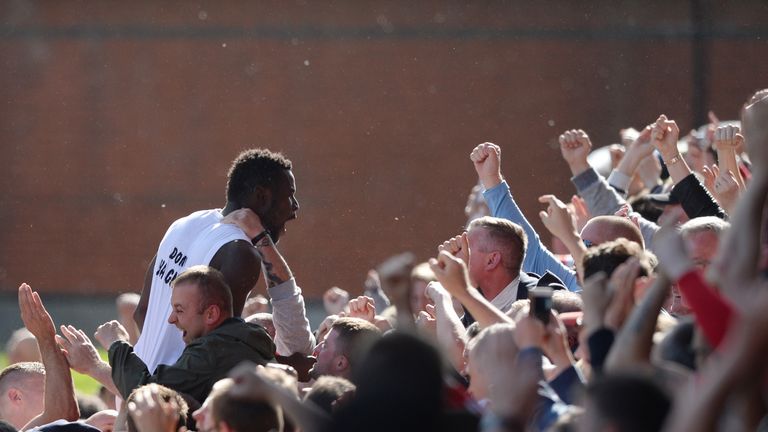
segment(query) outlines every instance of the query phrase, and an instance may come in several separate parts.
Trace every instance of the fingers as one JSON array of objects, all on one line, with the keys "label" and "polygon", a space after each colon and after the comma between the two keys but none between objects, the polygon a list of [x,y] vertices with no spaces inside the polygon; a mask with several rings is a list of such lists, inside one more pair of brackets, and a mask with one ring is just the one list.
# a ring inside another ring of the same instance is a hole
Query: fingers
[{"label": "fingers", "polygon": [[559,137],[559,142],[561,146],[571,149],[574,149],[585,145],[592,146],[588,136],[584,130],[578,129],[579,130],[574,129],[563,132]]},{"label": "fingers", "polygon": [[67,340],[70,344],[72,344],[78,341],[79,337],[79,336],[74,328],[75,327],[69,326],[70,328],[64,325],[60,325],[60,330],[62,334]]},{"label": "fingers", "polygon": [[628,293],[632,293],[632,288],[635,280],[639,276],[640,268],[640,262],[636,257],[632,257],[615,269],[610,279],[609,285],[613,291],[618,292],[620,296],[628,295]]},{"label": "fingers", "polygon": [[72,344],[69,340],[64,338],[57,334],[54,337],[58,345],[63,348],[66,352],[68,352]]},{"label": "fingers", "polygon": [[27,317],[28,320],[31,316],[31,309],[30,305],[31,301],[31,290],[30,286],[25,283],[22,283],[19,288],[18,298],[19,302],[19,306],[21,313],[22,318]]},{"label": "fingers", "polygon": [[469,250],[468,239],[468,234],[465,232],[460,235],[454,237],[447,240],[438,246],[438,252],[446,251],[451,254],[456,254],[463,250]]},{"label": "fingers", "polygon": [[467,251],[468,253],[469,249],[468,234],[469,233],[465,232],[460,235],[460,242],[462,250]]},{"label": "fingers", "polygon": [[481,163],[485,161],[489,156],[500,157],[501,152],[500,147],[492,143],[486,142],[475,147],[470,154],[470,159],[475,163]]},{"label": "fingers", "polygon": [[607,283],[608,279],[606,273],[602,271],[592,275],[584,280],[584,290],[605,292],[607,289]]},{"label": "fingers", "polygon": [[433,318],[437,317],[436,316],[436,313],[435,306],[430,304],[427,304],[426,307],[426,313],[427,313]]},{"label": "fingers", "polygon": [[651,137],[652,133],[653,130],[652,125],[648,125],[643,129],[635,140],[636,145],[637,144],[641,144],[650,142]]},{"label": "fingers", "polygon": [[715,113],[711,110],[709,111],[708,112],[708,117],[711,123],[715,125],[719,124],[720,122],[718,118]]},{"label": "fingers", "polygon": [[554,205],[556,198],[554,195],[550,194],[539,196],[538,201],[541,203],[549,204],[550,205]]}]

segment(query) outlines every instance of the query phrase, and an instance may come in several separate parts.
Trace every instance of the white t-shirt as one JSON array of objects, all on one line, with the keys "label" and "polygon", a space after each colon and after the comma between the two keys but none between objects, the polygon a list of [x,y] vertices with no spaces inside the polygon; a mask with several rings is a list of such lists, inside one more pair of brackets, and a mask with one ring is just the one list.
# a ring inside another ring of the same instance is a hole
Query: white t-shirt
[{"label": "white t-shirt", "polygon": [[176,221],[170,226],[159,246],[155,262],[148,307],[141,334],[134,350],[146,365],[149,371],[153,373],[158,364],[170,365],[176,362],[185,347],[182,337],[182,332],[167,322],[171,312],[171,283],[183,270],[196,265],[209,265],[216,252],[225,244],[235,240],[251,241],[240,228],[231,224],[221,224],[222,215],[220,209],[198,211]]}]

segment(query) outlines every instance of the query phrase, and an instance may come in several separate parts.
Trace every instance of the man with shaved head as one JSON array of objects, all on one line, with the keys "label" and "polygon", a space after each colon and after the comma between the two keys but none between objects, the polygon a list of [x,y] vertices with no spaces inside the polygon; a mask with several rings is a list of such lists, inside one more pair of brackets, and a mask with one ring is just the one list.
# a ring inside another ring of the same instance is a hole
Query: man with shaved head
[{"label": "man with shaved head", "polygon": [[622,238],[632,241],[644,247],[644,242],[643,237],[638,227],[627,218],[618,216],[598,216],[589,220],[581,231],[581,237],[587,247],[589,247]]},{"label": "man with shaved head", "polygon": [[8,366],[0,372],[0,417],[17,428],[21,428],[33,418],[42,412],[44,406],[45,370],[42,364],[38,362],[22,362]]}]

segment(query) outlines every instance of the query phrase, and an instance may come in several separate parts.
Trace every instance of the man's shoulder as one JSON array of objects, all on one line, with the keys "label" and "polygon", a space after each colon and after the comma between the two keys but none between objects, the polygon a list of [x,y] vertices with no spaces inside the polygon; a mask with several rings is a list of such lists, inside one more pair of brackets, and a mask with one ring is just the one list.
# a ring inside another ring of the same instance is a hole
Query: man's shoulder
[{"label": "man's shoulder", "polygon": [[275,347],[273,342],[264,328],[256,324],[246,322],[238,317],[234,317],[227,320],[210,333],[194,341],[188,346],[190,348],[195,347],[215,350],[215,356],[222,357],[226,357],[236,352],[247,351],[249,350],[258,352],[260,357],[267,359],[273,358]]},{"label": "man's shoulder", "polygon": [[187,223],[194,220],[208,220],[215,221],[221,219],[221,209],[207,209],[205,210],[198,210],[177,219],[170,225],[172,226]]}]

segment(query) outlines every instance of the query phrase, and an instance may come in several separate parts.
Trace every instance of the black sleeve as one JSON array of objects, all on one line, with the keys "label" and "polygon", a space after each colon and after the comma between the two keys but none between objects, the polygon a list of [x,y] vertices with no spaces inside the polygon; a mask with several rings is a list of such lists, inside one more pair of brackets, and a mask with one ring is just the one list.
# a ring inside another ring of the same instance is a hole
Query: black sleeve
[{"label": "black sleeve", "polygon": [[722,219],[727,219],[727,214],[718,204],[695,175],[691,173],[677,184],[673,188],[670,195],[680,202],[687,216],[692,219],[697,217],[708,216],[715,216]]},{"label": "black sleeve", "polygon": [[135,388],[139,387],[147,382],[150,376],[148,369],[141,359],[133,352],[133,348],[129,343],[122,341],[115,341],[110,347],[108,351],[109,363],[112,369],[112,378],[123,399],[127,399],[130,394]]},{"label": "black sleeve", "polygon": [[587,342],[590,354],[590,364],[594,372],[598,375],[602,373],[603,366],[613,344],[615,336],[613,331],[607,328],[601,328],[589,335],[587,339]]}]

